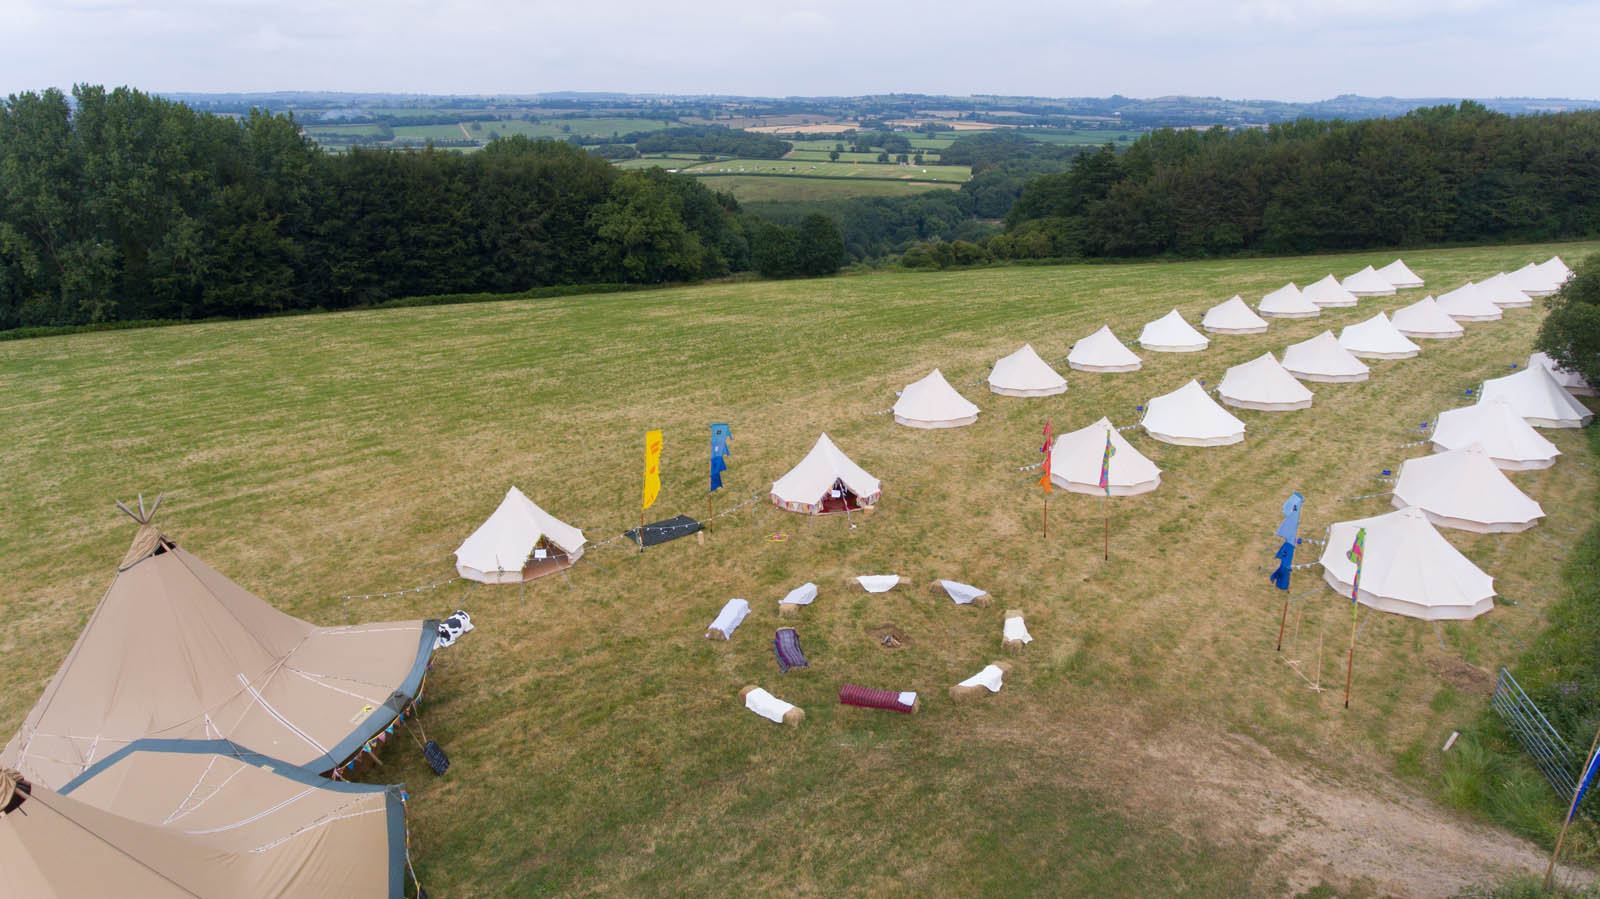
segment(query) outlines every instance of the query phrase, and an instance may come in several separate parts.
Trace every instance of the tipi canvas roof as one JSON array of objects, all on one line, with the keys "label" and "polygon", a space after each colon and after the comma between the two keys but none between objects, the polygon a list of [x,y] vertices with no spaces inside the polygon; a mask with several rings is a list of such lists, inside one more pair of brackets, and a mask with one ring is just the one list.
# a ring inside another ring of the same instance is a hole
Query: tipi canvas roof
[{"label": "tipi canvas roof", "polygon": [[1291,282],[1285,286],[1263,296],[1257,307],[1260,315],[1265,317],[1294,319],[1314,317],[1320,314],[1321,307],[1305,299],[1296,285]]},{"label": "tipi canvas roof", "polygon": [[1265,411],[1287,411],[1309,408],[1313,401],[1313,393],[1284,368],[1270,352],[1256,359],[1230,368],[1226,372],[1219,386],[1219,393],[1224,403],[1235,407]]},{"label": "tipi canvas roof", "polygon": [[1402,463],[1391,501],[1397,507],[1419,507],[1435,525],[1478,532],[1519,532],[1533,526],[1545,514],[1539,504],[1516,487],[1489,458],[1479,443],[1442,453],[1408,460]]},{"label": "tipi canvas roof", "polygon": [[1239,294],[1230,299],[1209,309],[1201,321],[1202,328],[1212,333],[1238,335],[1266,333],[1269,323],[1251,310]]},{"label": "tipi canvas roof", "polygon": [[794,511],[812,512],[820,508],[837,481],[856,495],[863,505],[871,505],[881,497],[881,485],[878,479],[873,477],[847,457],[824,433],[797,466],[773,483],[770,496],[775,504]]},{"label": "tipi canvas roof", "polygon": [[1363,381],[1369,377],[1370,369],[1341,345],[1330,331],[1325,331],[1315,337],[1287,347],[1283,355],[1283,368],[1296,377],[1311,381],[1337,383]]},{"label": "tipi canvas roof", "polygon": [[1499,397],[1505,398],[1516,412],[1534,427],[1575,428],[1586,426],[1593,417],[1593,413],[1564,389],[1547,368],[1540,366],[1533,366],[1508,376],[1486,380],[1480,393],[1480,403]]},{"label": "tipi canvas roof", "polygon": [[1404,336],[1417,339],[1448,339],[1461,337],[1464,333],[1462,325],[1443,311],[1431,295],[1418,302],[1393,312],[1392,325]]},{"label": "tipi canvas roof", "polygon": [[1358,297],[1342,286],[1334,275],[1330,274],[1303,289],[1301,294],[1304,298],[1320,307],[1349,307],[1357,305]]},{"label": "tipi canvas roof", "polygon": [[580,530],[561,521],[543,510],[515,486],[511,486],[498,507],[455,551],[457,571],[462,577],[484,583],[521,582],[523,567],[542,538],[575,560],[582,555],[586,541]]},{"label": "tipi canvas roof", "polygon": [[1524,293],[1531,297],[1549,296],[1557,292],[1560,286],[1549,273],[1539,267],[1539,263],[1530,263],[1510,273],[1511,281]]},{"label": "tipi canvas roof", "polygon": [[1572,277],[1573,271],[1557,256],[1553,256],[1540,265],[1540,269],[1545,273],[1547,277],[1555,283],[1558,289]]},{"label": "tipi canvas roof", "polygon": [[997,361],[987,379],[992,393],[1021,397],[1034,397],[1060,394],[1067,389],[1067,381],[1043,360],[1029,344],[1024,344],[1019,350]]},{"label": "tipi canvas roof", "polygon": [[1356,296],[1384,296],[1393,295],[1396,291],[1395,285],[1389,282],[1369,265],[1344,279],[1341,283],[1344,288]]},{"label": "tipi canvas roof", "polygon": [[1532,306],[1532,298],[1520,289],[1515,282],[1508,274],[1501,272],[1479,283],[1478,287],[1493,303],[1503,309],[1512,308],[1526,308]]},{"label": "tipi canvas roof", "polygon": [[1140,359],[1117,339],[1109,326],[1103,326],[1098,331],[1076,342],[1068,356],[1069,365],[1072,369],[1094,372],[1126,372],[1138,370],[1141,364]]},{"label": "tipi canvas roof", "polygon": [[1559,367],[1551,357],[1541,352],[1537,352],[1530,355],[1526,364],[1530,367],[1539,366],[1545,367],[1552,375],[1567,391],[1576,395],[1591,396],[1597,395],[1597,391],[1579,373]]},{"label": "tipi canvas roof", "polygon": [[1436,301],[1441,310],[1458,322],[1499,321],[1503,316],[1501,309],[1479,290],[1476,284],[1469,282],[1463,286],[1440,295]]},{"label": "tipi canvas roof", "polygon": [[1420,347],[1398,331],[1385,314],[1380,312],[1373,317],[1363,322],[1345,327],[1340,334],[1338,343],[1356,357],[1371,359],[1405,359],[1419,355]]},{"label": "tipi canvas roof", "polygon": [[1398,258],[1391,263],[1377,270],[1377,274],[1398,289],[1405,289],[1416,288],[1424,286],[1424,280],[1407,266],[1401,259]]},{"label": "tipi canvas roof", "polygon": [[96,760],[140,739],[226,739],[316,773],[330,771],[358,752],[418,695],[437,636],[437,619],[319,628],[275,609],[144,524],[134,542],[135,549],[152,548],[122,566],[46,690],[0,756],[0,766],[16,768],[36,783],[58,788]]},{"label": "tipi canvas roof", "polygon": [[1105,417],[1090,426],[1059,436],[1053,446],[1051,464],[1051,480],[1056,485],[1076,493],[1103,495],[1107,492],[1100,485],[1100,477],[1108,433],[1114,451],[1109,466],[1110,496],[1131,496],[1155,490],[1160,484],[1160,469],[1130,445]]},{"label": "tipi canvas roof", "polygon": [[1326,547],[1320,559],[1326,582],[1348,599],[1351,593],[1357,565],[1347,557],[1359,529],[1365,530],[1358,602],[1378,610],[1426,620],[1468,620],[1493,609],[1494,580],[1459,552],[1439,533],[1421,509],[1407,508],[1369,518],[1335,523],[1330,530]]},{"label": "tipi canvas roof", "polygon": [[1238,443],[1244,439],[1245,424],[1215,402],[1198,382],[1191,379],[1186,385],[1171,393],[1151,399],[1141,424],[1149,435],[1166,443],[1195,446],[1214,446]]},{"label": "tipi canvas roof", "polygon": [[1162,352],[1193,352],[1205,350],[1209,344],[1209,339],[1193,328],[1176,309],[1172,309],[1168,314],[1145,325],[1139,338],[1139,342],[1145,349]]},{"label": "tipi canvas roof", "polygon": [[929,375],[905,387],[893,407],[894,418],[898,423],[912,427],[928,429],[957,427],[976,423],[979,408],[959,394],[946,380],[936,367]]},{"label": "tipi canvas roof", "polygon": [[1506,399],[1482,400],[1472,405],[1439,413],[1431,440],[1436,453],[1478,444],[1485,453],[1496,466],[1504,470],[1529,470],[1550,468],[1560,452],[1554,444],[1540,434],[1520,416]]}]

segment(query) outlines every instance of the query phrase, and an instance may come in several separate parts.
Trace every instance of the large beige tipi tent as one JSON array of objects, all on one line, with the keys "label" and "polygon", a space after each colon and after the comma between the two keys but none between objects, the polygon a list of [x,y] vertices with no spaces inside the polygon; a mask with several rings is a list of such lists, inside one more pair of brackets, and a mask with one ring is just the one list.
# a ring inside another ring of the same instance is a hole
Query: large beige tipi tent
[{"label": "large beige tipi tent", "polygon": [[1391,263],[1376,270],[1383,279],[1398,289],[1418,288],[1424,286],[1424,280],[1407,266],[1401,259],[1398,258]]},{"label": "large beige tipi tent", "polygon": [[1145,325],[1138,340],[1142,347],[1151,351],[1181,353],[1203,351],[1209,346],[1209,340],[1189,324],[1176,309],[1172,309],[1168,314]]},{"label": "large beige tipi tent", "polygon": [[1135,371],[1141,367],[1140,359],[1116,338],[1109,326],[1103,326],[1099,330],[1080,340],[1074,345],[1068,356],[1069,367],[1076,370],[1106,373]]},{"label": "large beige tipi tent", "polygon": [[1013,397],[1040,397],[1060,394],[1067,389],[1067,381],[1038,355],[1031,345],[1025,343],[1019,350],[997,361],[987,379],[992,392]]},{"label": "large beige tipi tent", "polygon": [[143,741],[118,751],[58,793],[11,770],[0,774],[0,862],[7,895],[34,897],[214,897],[220,899],[403,897],[405,885],[405,823],[400,788],[331,781],[223,741]]},{"label": "large beige tipi tent", "polygon": [[500,505],[455,551],[457,572],[464,578],[483,583],[519,583],[570,567],[584,554],[585,539],[580,530],[565,523],[544,511],[513,485],[508,490]]},{"label": "large beige tipi tent", "polygon": [[800,463],[773,484],[769,496],[775,504],[787,510],[807,514],[822,514],[850,510],[875,504],[881,497],[881,483],[851,460],[824,433]]},{"label": "large beige tipi tent", "polygon": [[1522,308],[1532,307],[1532,298],[1522,291],[1508,274],[1501,272],[1479,283],[1478,288],[1493,303],[1503,309]]},{"label": "large beige tipi tent", "polygon": [[1364,548],[1357,601],[1376,610],[1427,620],[1468,620],[1493,609],[1493,579],[1464,556],[1440,534],[1421,509],[1411,507],[1369,518],[1332,524],[1321,560],[1325,581],[1347,599],[1351,594],[1357,565],[1347,556],[1359,529],[1365,529]]},{"label": "large beige tipi tent", "polygon": [[1294,283],[1290,283],[1263,296],[1257,308],[1261,316],[1269,318],[1299,319],[1319,316],[1322,308],[1304,298],[1300,290]]},{"label": "large beige tipi tent", "polygon": [[1434,455],[1410,459],[1402,463],[1391,500],[1396,507],[1416,506],[1436,525],[1482,533],[1499,532],[1519,532],[1533,526],[1545,514],[1539,504],[1516,487],[1486,454],[1480,443]]},{"label": "large beige tipi tent", "polygon": [[1438,296],[1436,301],[1439,308],[1457,322],[1477,322],[1502,320],[1503,312],[1472,281],[1467,284]]},{"label": "large beige tipi tent", "polygon": [[15,768],[36,783],[57,788],[100,759],[140,739],[226,739],[315,773],[329,772],[353,757],[419,696],[437,635],[437,619],[319,628],[273,608],[174,543],[146,520],[96,609],[39,700],[0,755],[0,766]]},{"label": "large beige tipi tent", "polygon": [[1527,363],[1528,367],[1540,366],[1546,368],[1561,386],[1573,395],[1594,396],[1598,393],[1579,373],[1559,367],[1558,363],[1545,353],[1535,352],[1529,356]]},{"label": "large beige tipi tent", "polygon": [[1560,452],[1554,444],[1540,434],[1520,416],[1505,398],[1497,398],[1441,412],[1435,425],[1431,440],[1435,452],[1442,452],[1479,444],[1492,462],[1501,470],[1532,470],[1550,468]]},{"label": "large beige tipi tent", "polygon": [[1416,303],[1395,311],[1392,317],[1392,325],[1404,336],[1415,339],[1450,339],[1462,337],[1465,330],[1462,325],[1443,311],[1431,295]]},{"label": "large beige tipi tent", "polygon": [[1322,308],[1351,307],[1357,305],[1359,298],[1343,286],[1334,275],[1330,274],[1320,280],[1309,285],[1302,290],[1302,297]]},{"label": "large beige tipi tent", "polygon": [[1109,493],[1113,496],[1132,496],[1156,490],[1160,483],[1160,469],[1135,449],[1122,437],[1105,417],[1088,426],[1060,436],[1056,439],[1052,450],[1051,479],[1055,485],[1076,493],[1102,495],[1108,491],[1100,486],[1100,478],[1108,434],[1114,451],[1109,464]]},{"label": "large beige tipi tent", "polygon": [[1209,309],[1202,319],[1201,325],[1204,330],[1219,334],[1240,335],[1266,333],[1270,324],[1250,309],[1241,296],[1235,295],[1230,299]]},{"label": "large beige tipi tent", "polygon": [[1245,424],[1215,402],[1198,382],[1192,379],[1178,390],[1149,400],[1141,425],[1150,436],[1166,443],[1195,446],[1214,446],[1238,443],[1244,439]]},{"label": "large beige tipi tent", "polygon": [[1361,270],[1345,278],[1341,283],[1344,288],[1358,297],[1373,296],[1386,296],[1393,295],[1396,291],[1396,287],[1369,265]]},{"label": "large beige tipi tent", "polygon": [[1263,411],[1289,411],[1309,408],[1313,401],[1313,393],[1283,367],[1270,352],[1249,362],[1234,366],[1227,370],[1219,386],[1219,393],[1224,403],[1235,407]]},{"label": "large beige tipi tent", "polygon": [[1577,428],[1585,426],[1593,419],[1593,413],[1564,389],[1548,369],[1541,366],[1533,366],[1510,375],[1485,381],[1480,392],[1480,403],[1503,397],[1520,416],[1535,427],[1560,428]]},{"label": "large beige tipi tent", "polygon": [[1330,331],[1325,331],[1315,337],[1287,347],[1283,354],[1283,368],[1296,377],[1303,380],[1332,383],[1341,383],[1363,381],[1369,377],[1370,369],[1341,345]]},{"label": "large beige tipi tent", "polygon": [[1397,330],[1384,313],[1380,312],[1373,317],[1363,322],[1348,326],[1342,330],[1338,339],[1339,344],[1357,358],[1394,360],[1412,358],[1419,354],[1421,348]]},{"label": "large beige tipi tent", "polygon": [[895,421],[903,425],[923,429],[937,429],[958,427],[976,423],[979,412],[978,407],[966,399],[949,384],[939,369],[935,368],[930,374],[904,388],[893,407]]}]

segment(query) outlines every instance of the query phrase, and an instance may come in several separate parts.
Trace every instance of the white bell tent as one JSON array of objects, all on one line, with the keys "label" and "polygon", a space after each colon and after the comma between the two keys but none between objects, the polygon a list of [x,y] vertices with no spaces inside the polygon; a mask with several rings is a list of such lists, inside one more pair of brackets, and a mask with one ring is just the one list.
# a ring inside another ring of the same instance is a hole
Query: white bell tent
[{"label": "white bell tent", "polygon": [[1385,314],[1380,312],[1375,316],[1363,322],[1348,326],[1342,330],[1338,339],[1339,344],[1358,358],[1392,360],[1414,358],[1420,353],[1420,347],[1398,331]]},{"label": "white bell tent", "polygon": [[561,521],[543,510],[516,487],[511,486],[497,509],[455,550],[457,572],[464,578],[482,583],[520,583],[570,567],[583,555],[586,541],[580,530]]},{"label": "white bell tent", "polygon": [[1309,408],[1313,401],[1313,393],[1283,367],[1270,352],[1250,361],[1227,369],[1218,388],[1223,402],[1234,407],[1264,411],[1289,411]]},{"label": "white bell tent", "polygon": [[845,455],[824,432],[798,465],[773,483],[769,497],[775,504],[787,510],[807,514],[822,514],[850,510],[875,504],[881,497],[881,483]]},{"label": "white bell tent", "polygon": [[894,421],[903,425],[923,429],[935,429],[959,427],[976,423],[979,412],[978,407],[966,399],[947,382],[939,369],[935,368],[929,375],[905,387],[893,407]]},{"label": "white bell tent", "polygon": [[995,362],[987,381],[993,393],[1017,397],[1040,397],[1060,394],[1067,389],[1067,381],[1042,359],[1029,344],[1024,344],[1019,350]]},{"label": "white bell tent", "polygon": [[1503,397],[1522,418],[1535,427],[1558,428],[1578,428],[1586,426],[1593,419],[1593,413],[1564,389],[1547,368],[1534,366],[1504,377],[1486,380],[1481,388],[1479,403]]},{"label": "white bell tent", "polygon": [[1099,485],[1108,433],[1113,451],[1108,471],[1110,496],[1132,496],[1155,490],[1160,485],[1160,469],[1130,445],[1105,417],[1089,426],[1057,437],[1052,450],[1051,480],[1055,485],[1076,493],[1105,496],[1106,490]]},{"label": "white bell tent", "polygon": [[1330,331],[1325,331],[1315,337],[1287,347],[1283,354],[1283,368],[1296,377],[1304,380],[1328,383],[1343,383],[1363,381],[1369,377],[1370,369],[1341,345]]},{"label": "white bell tent", "polygon": [[1406,460],[1402,463],[1392,496],[1392,504],[1400,508],[1411,506],[1422,509],[1434,525],[1482,533],[1513,533],[1529,529],[1545,516],[1541,506],[1509,480],[1488,456],[1481,445],[1475,444],[1443,453]]},{"label": "white bell tent", "polygon": [[1451,339],[1460,337],[1466,332],[1461,324],[1444,312],[1432,296],[1427,296],[1423,300],[1395,311],[1392,316],[1392,325],[1404,336],[1415,339]]},{"label": "white bell tent", "polygon": [[1192,446],[1217,446],[1238,443],[1244,439],[1246,424],[1220,406],[1196,380],[1191,380],[1178,390],[1149,400],[1141,425],[1151,437],[1167,443]]},{"label": "white bell tent", "polygon": [[1305,299],[1297,286],[1291,282],[1285,286],[1263,296],[1258,305],[1257,310],[1261,316],[1269,318],[1298,319],[1319,316],[1322,308]]},{"label": "white bell tent", "polygon": [[1420,508],[1406,508],[1373,517],[1336,523],[1330,528],[1326,546],[1320,560],[1325,581],[1347,599],[1351,596],[1357,565],[1347,555],[1360,528],[1365,530],[1358,602],[1377,610],[1425,620],[1469,620],[1493,609],[1494,580],[1458,551],[1441,535]]},{"label": "white bell tent", "polygon": [[1077,342],[1069,353],[1068,362],[1072,369],[1091,372],[1108,373],[1137,371],[1141,366],[1140,359],[1116,338],[1109,326],[1103,326],[1099,330]]},{"label": "white bell tent", "polygon": [[1151,351],[1181,353],[1204,351],[1209,345],[1209,339],[1191,326],[1174,307],[1167,315],[1145,325],[1138,340],[1143,348]]},{"label": "white bell tent", "polygon": [[1209,309],[1201,321],[1201,327],[1211,333],[1231,335],[1240,335],[1266,333],[1270,324],[1250,309],[1241,296],[1235,295],[1230,299]]},{"label": "white bell tent", "polygon": [[1537,470],[1551,467],[1560,453],[1559,449],[1521,417],[1504,397],[1491,400],[1482,400],[1474,404],[1441,412],[1435,423],[1431,440],[1434,452],[1448,451],[1478,444],[1495,465],[1503,470]]}]

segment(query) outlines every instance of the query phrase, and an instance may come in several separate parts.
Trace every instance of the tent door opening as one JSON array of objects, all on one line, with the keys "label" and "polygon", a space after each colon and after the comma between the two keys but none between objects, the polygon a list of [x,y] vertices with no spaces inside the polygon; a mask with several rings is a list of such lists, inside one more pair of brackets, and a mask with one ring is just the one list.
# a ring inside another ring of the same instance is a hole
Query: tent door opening
[{"label": "tent door opening", "polygon": [[568,554],[551,544],[547,537],[541,537],[521,570],[521,578],[524,582],[571,567],[574,563]]},{"label": "tent door opening", "polygon": [[841,479],[836,479],[830,490],[825,494],[816,514],[831,514],[848,510],[853,511],[860,509],[859,497],[845,486]]}]

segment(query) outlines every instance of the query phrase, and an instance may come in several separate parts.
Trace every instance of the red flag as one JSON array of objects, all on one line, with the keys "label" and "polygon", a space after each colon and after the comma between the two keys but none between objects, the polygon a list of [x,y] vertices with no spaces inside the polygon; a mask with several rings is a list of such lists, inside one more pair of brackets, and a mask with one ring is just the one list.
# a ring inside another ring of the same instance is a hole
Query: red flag
[{"label": "red flag", "polygon": [[1051,475],[1051,465],[1053,446],[1053,441],[1051,433],[1051,425],[1047,419],[1044,428],[1044,442],[1040,451],[1044,454],[1042,478],[1037,483],[1044,488],[1044,492],[1048,494],[1052,488]]}]

